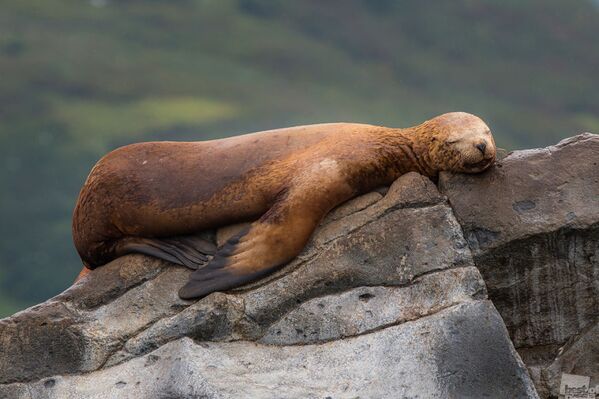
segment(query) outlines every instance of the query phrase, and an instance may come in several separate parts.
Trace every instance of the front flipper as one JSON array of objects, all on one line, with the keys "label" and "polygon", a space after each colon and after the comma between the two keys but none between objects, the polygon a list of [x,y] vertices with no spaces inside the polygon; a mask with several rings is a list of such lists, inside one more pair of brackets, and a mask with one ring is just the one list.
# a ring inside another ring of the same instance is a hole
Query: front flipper
[{"label": "front flipper", "polygon": [[179,296],[184,299],[203,297],[213,292],[228,290],[259,279],[274,271],[297,255],[302,249],[314,228],[315,224],[308,225],[305,221],[297,221],[289,220],[285,223],[270,224],[261,219],[228,240],[217,252],[213,259],[204,267],[192,273],[188,282],[179,292]]},{"label": "front flipper", "polygon": [[216,291],[228,290],[259,279],[273,272],[299,254],[323,216],[334,206],[349,198],[353,192],[348,185],[320,174],[311,179],[304,174],[286,194],[280,198],[260,220],[230,239],[217,252],[214,258],[204,267],[193,272],[187,284],[179,290],[179,296],[184,299],[200,298]]}]

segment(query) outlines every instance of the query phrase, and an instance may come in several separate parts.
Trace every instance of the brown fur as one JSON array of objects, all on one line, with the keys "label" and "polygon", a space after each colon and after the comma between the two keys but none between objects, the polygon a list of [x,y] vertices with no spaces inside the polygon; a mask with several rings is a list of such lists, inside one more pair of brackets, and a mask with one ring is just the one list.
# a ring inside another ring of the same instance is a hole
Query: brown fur
[{"label": "brown fur", "polygon": [[[202,296],[213,291],[231,288],[260,277],[295,257],[301,250],[324,215],[335,206],[357,195],[390,183],[404,173],[415,171],[434,179],[441,170],[479,172],[491,164],[495,156],[494,142],[484,123],[473,115],[451,112],[411,128],[399,129],[369,125],[342,123],[313,125],[262,132],[207,142],[156,142],[135,144],[115,150],[100,160],[91,172],[81,191],[73,216],[73,233],[75,245],[85,265],[92,269],[145,245],[150,241],[189,235],[211,228],[261,217],[249,230],[220,249],[209,265],[196,271],[180,295],[186,298]],[[482,152],[474,146],[482,142],[488,147]]]}]

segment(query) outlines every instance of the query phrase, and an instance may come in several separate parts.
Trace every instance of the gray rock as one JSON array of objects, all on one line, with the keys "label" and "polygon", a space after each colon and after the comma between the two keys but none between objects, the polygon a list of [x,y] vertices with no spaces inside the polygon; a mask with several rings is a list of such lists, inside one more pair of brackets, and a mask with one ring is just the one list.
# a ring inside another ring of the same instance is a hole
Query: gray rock
[{"label": "gray rock", "polygon": [[360,335],[384,327],[420,318],[462,302],[486,296],[485,286],[478,271],[473,266],[424,275],[413,280],[411,284],[404,286],[368,286],[351,289],[336,295],[328,295],[312,299],[303,303],[271,325],[264,336],[258,341],[262,343],[282,345],[311,343],[334,340],[351,336]]},{"label": "gray rock", "polygon": [[599,316],[599,136],[587,133],[564,140],[555,146],[536,150],[516,151],[498,163],[496,167],[480,175],[442,175],[440,181],[441,191],[448,197],[473,252],[475,261],[487,284],[489,296],[503,317],[514,343],[526,364],[531,368],[536,383],[544,397],[557,397],[561,373],[577,370],[599,382],[599,372],[596,348],[591,337],[598,338],[594,328]]},{"label": "gray rock", "polygon": [[448,198],[464,230],[465,235],[475,255],[483,253],[502,245],[538,234],[556,231],[565,227],[572,229],[585,229],[597,223],[599,217],[599,135],[585,133],[562,141],[556,145],[541,149],[515,151],[484,173],[473,175],[442,173],[439,183],[440,189]]},{"label": "gray rock", "polygon": [[272,346],[243,341],[227,343],[195,342],[188,338],[183,338],[165,345],[152,353],[117,366],[78,376],[55,377],[31,384],[15,398],[62,399],[170,398],[174,397],[189,398],[347,398],[481,398],[536,398],[525,368],[515,353],[499,316],[490,301],[474,301],[453,306],[426,317],[357,337],[323,344],[295,346]]},{"label": "gray rock", "polygon": [[15,381],[27,381],[64,372],[85,371],[95,370],[103,365],[111,353],[120,348],[126,338],[144,329],[149,324],[178,312],[192,303],[178,299],[176,291],[189,272],[184,269],[167,265],[160,261],[139,255],[119,259],[95,271],[91,275],[62,294],[42,304],[35,306],[12,317],[0,321],[0,384]]},{"label": "gray rock", "polygon": [[[351,233],[331,241],[319,248],[311,259],[298,259],[289,266],[283,275],[278,275],[244,294],[246,314],[261,326],[268,325],[288,312],[300,303],[315,297],[343,291],[356,286],[405,285],[417,276],[452,267],[472,266],[473,262],[458,225],[446,205],[436,205],[431,207],[411,209],[400,209],[384,214],[375,222],[351,229]],[[403,229],[390,228],[401,225]]]},{"label": "gray rock", "polygon": [[595,387],[599,385],[599,373],[598,369],[599,361],[599,321],[596,321],[590,325],[578,336],[566,343],[560,350],[557,356],[549,366],[541,370],[541,374],[540,378],[545,382],[549,392],[554,394],[559,391],[561,373],[565,373],[591,377],[590,386]]},{"label": "gray rock", "polygon": [[251,285],[224,293],[215,293],[195,302],[179,300],[175,292],[187,279],[189,270],[141,256],[127,256],[98,269],[66,292],[39,306],[0,322],[0,366],[0,396],[13,398],[228,397],[344,398],[367,397],[537,397],[527,372],[512,345],[498,313],[486,298],[485,287],[459,225],[444,197],[429,180],[412,172],[396,181],[382,198],[379,192],[356,199],[340,207],[321,225],[301,255],[277,273]]},{"label": "gray rock", "polygon": [[0,320],[0,383],[38,379],[45,376],[81,370],[85,359],[84,338],[82,333],[78,326],[77,316],[63,303],[51,302],[32,307],[9,318]]},{"label": "gray rock", "polygon": [[186,336],[196,339],[209,339],[213,341],[239,339],[244,336],[237,332],[244,316],[243,300],[239,297],[222,293],[215,293],[205,300],[199,301],[174,316],[161,319],[140,333],[129,339],[121,350],[112,355],[106,364],[108,366],[116,364],[136,356],[147,353],[170,341]]},{"label": "gray rock", "polygon": [[337,207],[327,214],[322,224],[330,223],[332,221],[338,220],[362,210],[367,208],[377,202],[384,197],[380,192],[371,192],[353,199]]},{"label": "gray rock", "polygon": [[112,301],[132,288],[140,285],[147,281],[152,279],[158,275],[164,268],[164,263],[153,258],[137,255],[130,256],[118,259],[98,269],[94,270],[93,277],[88,277],[79,283],[73,286],[53,299],[57,301],[71,304],[78,309],[93,309]]}]

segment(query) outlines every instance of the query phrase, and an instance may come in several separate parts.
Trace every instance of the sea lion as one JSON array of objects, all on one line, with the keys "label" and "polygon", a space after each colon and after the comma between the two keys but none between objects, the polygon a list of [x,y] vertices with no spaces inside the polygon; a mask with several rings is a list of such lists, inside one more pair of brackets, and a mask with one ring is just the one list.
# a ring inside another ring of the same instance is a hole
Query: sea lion
[{"label": "sea lion", "polygon": [[[415,171],[434,179],[440,171],[475,173],[483,171],[493,163],[496,152],[494,140],[488,127],[481,119],[468,113],[456,112],[441,115],[414,127],[402,129],[351,123],[318,124],[267,131],[204,142],[152,142],[133,144],[112,151],[94,166],[80,193],[73,215],[73,235],[76,248],[86,268],[92,269],[128,253],[143,253],[196,269],[178,295],[185,299],[202,297],[212,292],[230,289],[255,280],[272,272],[299,254],[319,222],[332,208],[353,197],[392,182],[404,173]],[[260,218],[218,249],[196,236],[198,232],[220,226]]]}]

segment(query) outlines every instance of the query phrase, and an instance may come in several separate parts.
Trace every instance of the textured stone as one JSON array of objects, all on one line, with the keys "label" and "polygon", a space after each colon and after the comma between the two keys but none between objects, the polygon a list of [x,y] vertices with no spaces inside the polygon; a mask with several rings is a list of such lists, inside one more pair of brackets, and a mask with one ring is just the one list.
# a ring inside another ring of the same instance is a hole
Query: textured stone
[{"label": "textured stone", "polygon": [[276,276],[269,281],[248,291],[244,295],[246,314],[261,326],[267,325],[285,314],[300,303],[318,296],[343,291],[356,286],[391,285],[406,285],[414,278],[423,274],[452,267],[473,265],[470,253],[461,235],[460,228],[446,205],[436,205],[431,207],[411,209],[400,209],[384,214],[377,221],[352,229],[352,233],[331,242],[318,250],[316,255],[308,260],[298,260],[291,264],[285,274]]},{"label": "textured stone", "polygon": [[327,214],[322,224],[326,224],[332,221],[338,220],[357,212],[367,208],[377,202],[384,197],[380,192],[371,192],[353,199],[337,207]]},{"label": "textured stone", "polygon": [[543,397],[557,397],[561,373],[577,370],[598,381],[597,348],[592,339],[598,340],[594,327],[599,319],[599,136],[587,133],[564,140],[557,145],[542,149],[513,152],[487,172],[480,175],[441,175],[440,189],[448,197],[473,252],[475,261],[487,284],[489,294],[504,320],[516,347],[529,367]]},{"label": "textured stone", "polygon": [[[227,333],[221,333],[218,339],[242,338],[255,340],[264,335],[269,324],[303,302],[317,296],[340,292],[361,285],[406,285],[416,276],[452,267],[473,266],[473,262],[458,225],[447,206],[437,203],[442,200],[431,183],[420,175],[410,174],[393,185],[386,199],[342,219],[341,225],[351,233],[327,241],[321,238],[329,232],[327,228],[333,221],[319,229],[303,254],[281,271],[254,284],[232,291],[239,294],[243,302],[244,315],[230,314],[224,311],[219,297],[213,299],[212,295],[194,306],[171,318],[162,320],[128,341],[123,350],[114,354],[107,364],[115,364],[136,355],[143,354],[163,343],[181,336],[216,338],[205,333],[212,330],[208,321],[215,317],[214,312],[227,315],[227,319],[217,322],[227,326]],[[416,181],[420,190],[413,190],[410,196],[406,194]],[[422,208],[407,207],[416,203],[433,205]],[[395,229],[397,224],[404,224],[407,228]],[[402,246],[392,246],[388,242],[399,242]],[[240,306],[228,304],[229,309]],[[350,207],[357,210],[362,207]]]},{"label": "textured stone", "polygon": [[[178,312],[192,303],[178,298],[176,291],[189,274],[186,269],[172,266],[160,261],[138,255],[121,258],[95,271],[59,296],[0,322],[0,384],[15,381],[27,381],[63,372],[88,371],[101,367],[112,353],[120,348],[126,338],[144,329],[149,324]],[[114,276],[107,275],[112,271]]]},{"label": "textured stone", "polygon": [[[55,377],[52,384],[42,381],[29,385],[29,395],[39,399],[80,399],[107,399],[140,397],[165,398],[297,398],[389,398],[398,397],[449,398],[533,398],[537,397],[523,365],[518,359],[508,339],[502,321],[489,301],[477,301],[453,306],[431,316],[357,337],[323,344],[279,347],[246,342],[219,343],[197,342],[185,338],[169,343],[152,353],[114,367],[79,376]],[[27,393],[14,399],[30,398]]]},{"label": "textured stone", "polygon": [[596,223],[599,219],[599,135],[586,133],[562,141],[556,145],[541,149],[515,151],[484,173],[472,175],[443,173],[439,180],[441,192],[447,195],[475,255],[513,241],[534,235],[558,230],[567,227],[573,229],[586,228]]},{"label": "textured stone", "polygon": [[561,374],[566,373],[590,377],[590,387],[599,386],[599,321],[595,321],[592,325],[588,326],[580,335],[571,340],[563,346],[554,361],[547,367],[541,370],[540,380],[547,386],[549,392],[556,396],[556,394],[559,390]]},{"label": "textured stone", "polygon": [[384,327],[420,318],[462,302],[486,296],[485,285],[475,267],[466,267],[425,275],[413,280],[411,285],[400,287],[359,287],[339,294],[319,297],[305,302],[271,325],[259,342],[270,344],[284,345],[328,341],[358,335]]},{"label": "textured stone", "polygon": [[86,322],[81,324],[80,328],[86,339],[86,352],[84,370],[93,370],[102,366],[113,353],[122,347],[122,343],[129,337],[137,334],[156,322],[179,312],[192,302],[180,300],[177,294],[178,289],[183,281],[187,278],[189,271],[183,268],[169,266],[153,279],[131,289],[108,304],[102,306],[91,311],[80,312],[81,316]]},{"label": "textured stone", "polygon": [[213,341],[222,340],[230,340],[242,337],[237,332],[243,316],[243,301],[238,297],[221,293],[214,293],[204,300],[199,301],[173,316],[161,319],[142,332],[128,340],[123,349],[113,354],[106,365],[113,365],[136,356],[147,353],[170,341],[186,336],[196,339],[209,339]]},{"label": "textured stone", "polygon": [[[0,395],[12,398],[63,398],[194,397],[215,398],[250,397],[254,398],[398,397],[536,397],[532,383],[510,341],[500,318],[486,296],[485,288],[460,227],[444,197],[429,180],[412,172],[397,180],[381,199],[379,192],[360,197],[338,208],[324,221],[299,257],[270,277],[226,293],[214,293],[196,302],[180,300],[175,293],[188,277],[190,270],[140,256],[127,256],[96,270],[69,290],[46,303],[0,323],[7,335],[0,338],[0,363],[10,371],[0,376]],[[55,311],[54,330],[36,326]],[[19,340],[40,338],[41,345],[25,345]],[[23,331],[14,326],[19,317],[26,321]],[[46,352],[46,346],[55,344],[58,352]],[[220,230],[215,236],[222,241],[227,234]],[[36,368],[35,357],[42,357],[41,367]]]},{"label": "textured stone", "polygon": [[[502,315],[511,334],[513,341],[529,364],[550,360],[567,340],[577,334],[599,317],[599,223],[588,229],[570,229],[566,228],[544,234],[539,234],[503,245],[494,250],[478,256],[476,262],[484,277],[489,289],[489,294]],[[538,351],[536,347],[542,347],[544,351]]]},{"label": "textured stone", "polygon": [[37,379],[47,375],[71,372],[73,370],[80,370],[84,360],[84,340],[82,332],[78,329],[76,316],[64,303],[50,302],[35,306],[10,318],[0,320],[0,384],[18,381]]},{"label": "textured stone", "polygon": [[[164,263],[157,259],[139,255],[130,255],[130,256],[119,258],[108,264],[94,270],[94,273],[89,275],[55,298],[59,301],[70,303],[75,307],[81,309],[92,309],[109,302],[126,292],[130,289],[141,284],[146,281],[151,279],[158,275],[164,267]],[[92,283],[87,283],[87,281],[92,281]],[[93,285],[93,289],[89,288]]]},{"label": "textured stone", "polygon": [[[399,178],[386,192],[384,197],[372,205],[359,212],[348,214],[341,220],[337,220],[333,217],[325,220],[330,222],[320,228],[319,233],[312,238],[314,244],[319,245],[323,245],[337,238],[347,235],[357,227],[362,226],[381,217],[383,214],[399,208],[415,208],[442,203],[446,200],[438,191],[432,182],[428,179],[416,173],[409,173]],[[338,208],[341,212],[348,213],[342,209],[355,209],[359,207],[353,206],[351,201],[347,207],[342,206]],[[305,253],[310,253],[310,245],[308,245]],[[361,197],[356,199],[359,203]]]}]

